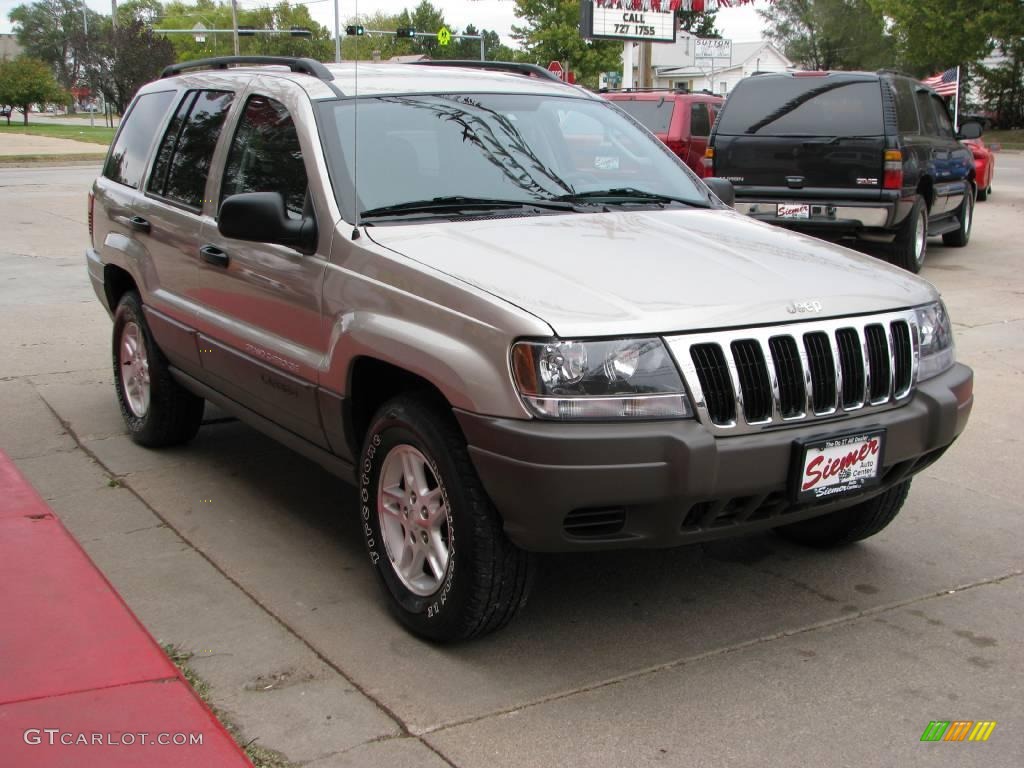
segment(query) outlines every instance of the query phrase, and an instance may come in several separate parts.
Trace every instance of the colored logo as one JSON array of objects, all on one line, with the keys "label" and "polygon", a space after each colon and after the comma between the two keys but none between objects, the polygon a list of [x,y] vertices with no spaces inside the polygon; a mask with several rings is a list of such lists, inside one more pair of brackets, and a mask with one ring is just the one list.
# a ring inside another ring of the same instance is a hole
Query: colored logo
[{"label": "colored logo", "polygon": [[923,742],[952,741],[972,741],[983,742],[988,740],[997,725],[997,721],[931,721],[925,729],[920,739]]}]

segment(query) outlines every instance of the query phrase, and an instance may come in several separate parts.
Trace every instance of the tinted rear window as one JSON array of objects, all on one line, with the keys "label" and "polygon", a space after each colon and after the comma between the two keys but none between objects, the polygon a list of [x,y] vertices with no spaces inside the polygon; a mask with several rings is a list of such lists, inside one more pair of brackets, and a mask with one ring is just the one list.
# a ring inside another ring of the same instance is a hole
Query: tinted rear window
[{"label": "tinted rear window", "polygon": [[149,149],[175,94],[174,90],[146,94],[138,98],[130,110],[104,167],[103,175],[116,182],[135,188],[140,186],[147,159]]},{"label": "tinted rear window", "polygon": [[861,81],[828,77],[753,77],[741,82],[734,91],[719,119],[717,134],[729,135],[790,136],[875,136],[884,134],[880,86],[877,80]]},{"label": "tinted rear window", "polygon": [[913,89],[909,81],[901,78],[893,80],[896,93],[896,107],[898,126],[901,133],[906,134],[915,134],[919,132],[919,127],[917,111],[915,104]]},{"label": "tinted rear window", "polygon": [[675,101],[663,99],[653,100],[621,100],[615,99],[614,104],[625,111],[654,133],[664,134],[668,132],[672,117]]}]

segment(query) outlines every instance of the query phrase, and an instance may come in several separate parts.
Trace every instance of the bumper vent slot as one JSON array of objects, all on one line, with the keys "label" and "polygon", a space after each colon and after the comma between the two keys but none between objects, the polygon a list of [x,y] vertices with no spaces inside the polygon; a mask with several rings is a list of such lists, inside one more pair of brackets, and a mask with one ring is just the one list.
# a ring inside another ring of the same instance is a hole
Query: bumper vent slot
[{"label": "bumper vent slot", "polygon": [[718,344],[698,344],[691,348],[691,355],[701,387],[709,414],[713,423],[723,425],[732,423],[735,418],[735,396],[723,351]]},{"label": "bumper vent slot", "polygon": [[616,534],[622,531],[625,525],[626,513],[624,509],[620,508],[591,508],[574,510],[567,515],[563,523],[563,529],[569,535],[580,538],[591,538],[602,537]]},{"label": "bumper vent slot", "polygon": [[895,391],[897,396],[909,391],[912,381],[913,367],[912,363],[913,355],[910,330],[908,325],[904,320],[891,323],[891,328],[893,344],[894,378]]},{"label": "bumper vent slot", "polygon": [[865,367],[862,348],[859,336],[856,330],[851,328],[843,328],[836,331],[836,339],[839,355],[842,378],[842,406],[847,409],[858,407],[864,403],[865,397]]},{"label": "bumper vent slot", "polygon": [[812,406],[815,413],[827,413],[835,410],[837,400],[836,381],[836,368],[828,335],[824,332],[813,332],[804,335],[804,342],[811,376],[812,396]]},{"label": "bumper vent slot", "polygon": [[793,418],[803,415],[806,400],[804,374],[796,341],[790,336],[774,336],[769,341],[769,348],[774,364],[778,385],[780,401],[780,411],[783,418]]},{"label": "bumper vent slot", "polygon": [[745,339],[732,342],[731,349],[736,366],[742,399],[744,417],[748,423],[753,423],[770,421],[772,410],[772,390],[763,353],[759,341],[752,339]]}]

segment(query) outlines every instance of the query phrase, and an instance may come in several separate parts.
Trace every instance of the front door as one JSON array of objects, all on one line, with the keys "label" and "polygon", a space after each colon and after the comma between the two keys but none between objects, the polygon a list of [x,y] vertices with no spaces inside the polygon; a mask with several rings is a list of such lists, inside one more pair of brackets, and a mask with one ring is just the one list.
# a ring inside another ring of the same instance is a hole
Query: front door
[{"label": "front door", "polygon": [[229,239],[219,233],[215,220],[207,219],[202,230],[199,258],[199,305],[197,323],[200,333],[200,358],[207,381],[228,396],[293,433],[326,447],[317,400],[318,375],[329,342],[321,321],[321,291],[333,224],[324,210],[318,211],[308,180],[318,180],[317,173],[307,173],[307,158],[313,156],[309,146],[315,138],[309,130],[299,130],[292,116],[300,109],[310,110],[300,89],[268,78],[256,79],[245,96],[229,144],[221,150],[218,163],[223,169],[217,194],[218,202],[231,195],[249,192],[280,192],[289,216],[316,215],[320,242],[316,254],[304,255],[287,246]]}]

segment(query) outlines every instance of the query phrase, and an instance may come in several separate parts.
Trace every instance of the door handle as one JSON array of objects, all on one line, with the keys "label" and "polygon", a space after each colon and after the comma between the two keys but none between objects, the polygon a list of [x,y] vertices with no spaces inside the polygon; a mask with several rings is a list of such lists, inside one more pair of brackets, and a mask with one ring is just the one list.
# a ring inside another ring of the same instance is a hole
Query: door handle
[{"label": "door handle", "polygon": [[226,252],[210,244],[206,244],[199,248],[199,253],[202,260],[212,265],[226,268],[229,264],[230,258]]},{"label": "door handle", "polygon": [[144,233],[149,233],[151,230],[151,226],[149,221],[139,216],[130,217],[127,222],[130,228],[136,231]]}]

